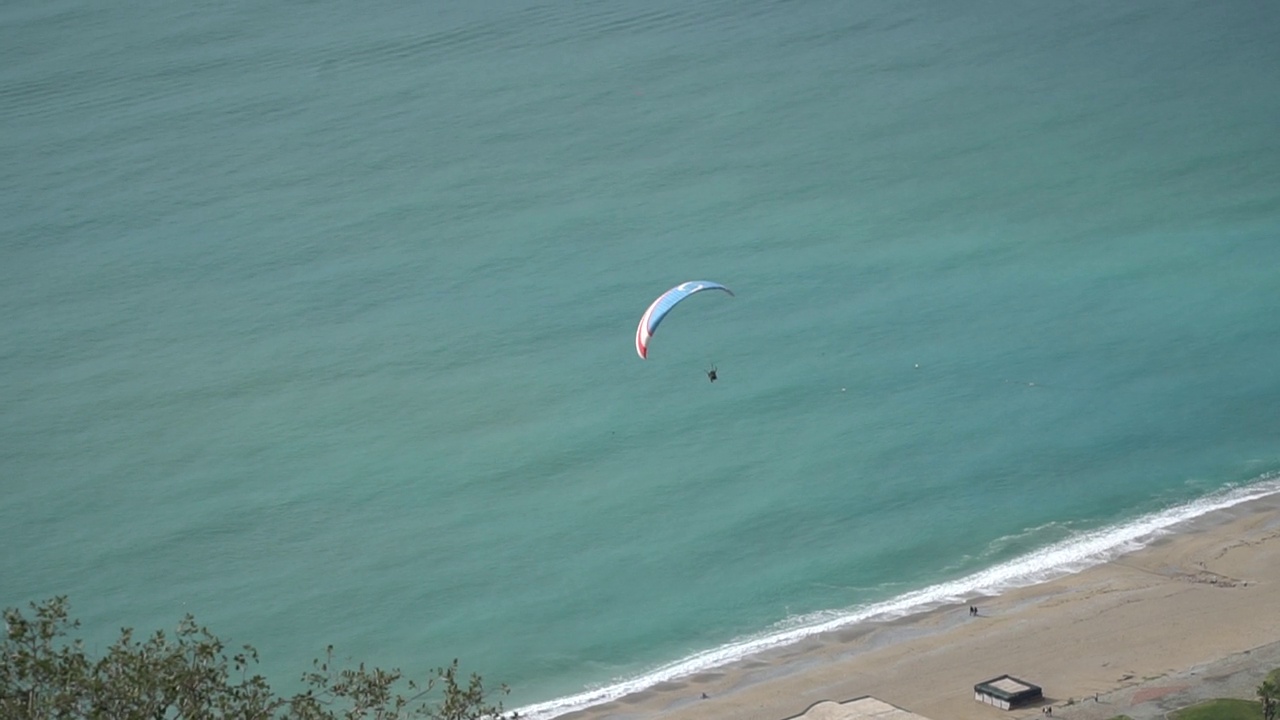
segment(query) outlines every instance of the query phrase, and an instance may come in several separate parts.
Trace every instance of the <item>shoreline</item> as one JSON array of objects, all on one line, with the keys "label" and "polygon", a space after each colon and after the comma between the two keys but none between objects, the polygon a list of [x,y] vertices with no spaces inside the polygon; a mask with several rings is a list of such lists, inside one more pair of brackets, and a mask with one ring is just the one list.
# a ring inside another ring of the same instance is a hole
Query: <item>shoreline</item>
[{"label": "shoreline", "polygon": [[[950,604],[895,619],[863,621],[816,634],[597,705],[554,715],[572,720],[670,718],[696,720],[739,718],[783,720],[824,699],[841,701],[869,694],[935,720],[1033,716],[1038,706],[1005,713],[972,700],[973,684],[1008,672],[1041,686],[1056,715],[1086,718],[1096,693],[1098,718],[1111,718],[1127,689],[1181,675],[1188,681],[1161,696],[1166,700],[1194,690],[1190,681],[1208,666],[1238,664],[1237,675],[1269,657],[1275,664],[1258,669],[1263,674],[1280,664],[1280,625],[1272,608],[1280,579],[1280,495],[1268,494],[1175,523],[1144,546],[1076,572],[983,597],[973,596],[980,615],[970,618],[966,604]],[[1071,702],[1088,696],[1090,703]]]}]

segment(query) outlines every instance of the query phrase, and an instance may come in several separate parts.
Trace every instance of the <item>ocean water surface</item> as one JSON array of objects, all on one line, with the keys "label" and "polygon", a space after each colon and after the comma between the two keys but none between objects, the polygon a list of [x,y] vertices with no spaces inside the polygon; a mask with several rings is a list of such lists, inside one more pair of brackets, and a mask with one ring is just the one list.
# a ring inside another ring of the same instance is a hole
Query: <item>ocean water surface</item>
[{"label": "ocean water surface", "polygon": [[[17,1],[0,10],[0,600],[7,607],[65,593],[95,642],[109,643],[118,627],[167,628],[189,611],[226,640],[257,645],[268,677],[285,690],[331,642],[342,655],[420,675],[451,660],[513,690],[506,703],[547,717],[833,625],[920,609],[1094,563],[1205,510],[1280,490],[1280,132],[1280,9],[1265,3],[1084,2],[1067,5],[741,1],[342,5],[328,0],[188,5]],[[678,281],[723,281],[737,296],[702,293],[675,309],[640,360],[631,339],[646,303]]]}]

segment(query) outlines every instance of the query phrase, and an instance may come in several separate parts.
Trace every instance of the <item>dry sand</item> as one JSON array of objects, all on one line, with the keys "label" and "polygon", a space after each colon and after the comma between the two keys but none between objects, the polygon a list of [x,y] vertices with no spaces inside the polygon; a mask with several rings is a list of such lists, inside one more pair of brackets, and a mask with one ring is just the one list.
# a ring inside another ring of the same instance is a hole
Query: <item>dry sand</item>
[{"label": "dry sand", "polygon": [[967,606],[944,608],[913,618],[847,629],[763,654],[708,673],[673,682],[565,717],[574,720],[605,718],[624,720],[779,720],[799,714],[814,702],[872,695],[935,720],[991,720],[1043,716],[1041,706],[1007,712],[973,701],[973,684],[1007,673],[1041,686],[1054,717],[1097,720],[1125,713],[1137,719],[1163,717],[1164,710],[1208,696],[1250,697],[1263,674],[1280,665],[1280,497],[1272,496],[1213,513],[1175,528],[1174,533],[1141,550],[1070,576],[987,599],[975,599],[981,614],[970,618]]}]

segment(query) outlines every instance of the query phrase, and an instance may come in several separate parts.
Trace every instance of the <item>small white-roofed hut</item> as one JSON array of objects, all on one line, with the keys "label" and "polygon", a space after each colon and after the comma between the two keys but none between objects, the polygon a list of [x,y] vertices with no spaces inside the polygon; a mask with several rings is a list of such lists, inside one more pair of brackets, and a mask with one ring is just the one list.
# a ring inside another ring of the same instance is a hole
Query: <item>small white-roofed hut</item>
[{"label": "small white-roofed hut", "polygon": [[1008,710],[1041,701],[1043,696],[1041,687],[1008,675],[998,677],[974,685],[974,696],[977,701]]}]

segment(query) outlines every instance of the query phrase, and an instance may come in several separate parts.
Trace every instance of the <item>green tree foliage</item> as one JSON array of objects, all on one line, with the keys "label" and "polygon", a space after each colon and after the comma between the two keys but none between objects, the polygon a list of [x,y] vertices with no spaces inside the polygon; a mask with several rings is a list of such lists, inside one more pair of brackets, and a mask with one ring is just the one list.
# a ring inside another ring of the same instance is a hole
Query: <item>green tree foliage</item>
[{"label": "green tree foliage", "polygon": [[1256,691],[1258,697],[1262,704],[1264,720],[1276,720],[1277,710],[1277,706],[1280,701],[1280,685],[1274,680],[1269,677],[1260,684]]},{"label": "green tree foliage", "polygon": [[423,684],[405,679],[399,670],[335,667],[332,646],[302,679],[306,690],[290,697],[276,695],[263,677],[250,671],[259,662],[256,650],[247,645],[229,654],[221,641],[187,615],[171,636],[159,631],[142,641],[129,629],[122,629],[120,638],[99,658],[90,658],[81,640],[68,637],[80,624],[69,617],[66,597],[58,597],[32,605],[30,618],[17,609],[4,610],[5,632],[0,648],[0,718],[19,720],[302,720],[474,720],[514,718],[515,714],[504,714],[501,702],[493,702],[480,677],[474,674],[460,685],[457,660],[436,670]]}]

